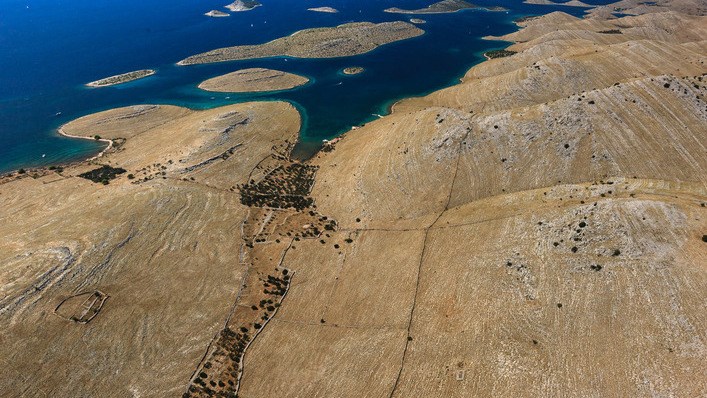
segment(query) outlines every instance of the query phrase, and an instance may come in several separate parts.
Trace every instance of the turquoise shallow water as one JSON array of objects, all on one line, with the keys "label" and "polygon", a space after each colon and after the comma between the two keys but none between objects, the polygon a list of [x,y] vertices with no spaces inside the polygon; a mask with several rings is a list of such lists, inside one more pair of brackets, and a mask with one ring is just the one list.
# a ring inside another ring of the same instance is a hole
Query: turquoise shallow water
[{"label": "turquoise shallow water", "polygon": [[[178,0],[167,3],[153,0],[70,2],[51,0],[7,0],[0,15],[0,173],[23,167],[32,167],[89,158],[103,147],[100,143],[59,137],[55,129],[70,120],[97,111],[134,104],[165,103],[200,109],[253,100],[286,100],[294,103],[303,114],[300,153],[309,153],[325,140],[387,112],[393,102],[405,97],[422,95],[457,82],[467,69],[483,60],[483,51],[505,47],[507,43],[483,41],[481,36],[505,34],[517,29],[512,20],[525,15],[540,15],[557,9],[580,16],[583,9],[526,5],[518,0],[485,0],[475,2],[481,5],[499,5],[509,8],[508,12],[469,10],[452,14],[423,15],[425,35],[385,46],[363,55],[330,59],[273,58],[184,67],[174,65],[177,61],[193,54],[225,46],[262,43],[309,27],[332,26],[347,22],[407,20],[414,16],[384,13],[387,7],[418,8],[429,5],[431,1],[409,0],[373,0],[354,2],[339,0],[284,1],[262,0],[263,6],[225,18],[208,18],[201,14],[212,9],[220,9],[230,1],[194,1]],[[274,68],[308,76],[313,82],[295,90],[254,94],[228,94],[203,92],[196,87],[202,80],[247,67]],[[157,69],[157,75],[136,82],[100,89],[88,89],[82,84],[107,76],[145,68]],[[340,71],[347,66],[361,66],[367,69],[361,75],[343,76]],[[336,14],[310,12],[307,7],[331,6],[341,11]]]}]

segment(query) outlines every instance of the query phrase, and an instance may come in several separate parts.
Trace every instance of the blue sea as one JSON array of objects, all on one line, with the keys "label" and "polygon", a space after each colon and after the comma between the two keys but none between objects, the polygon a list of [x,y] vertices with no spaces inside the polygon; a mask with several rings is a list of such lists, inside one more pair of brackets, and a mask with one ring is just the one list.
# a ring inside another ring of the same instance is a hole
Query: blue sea
[{"label": "blue sea", "polygon": [[[332,0],[261,0],[263,5],[250,11],[233,13],[228,18],[209,18],[202,14],[213,9],[228,11],[223,8],[231,0],[173,0],[169,2],[150,0],[105,0],[83,1],[51,0],[4,0],[0,6],[0,174],[15,169],[69,162],[92,156],[103,148],[102,143],[61,137],[55,132],[59,126],[78,117],[99,111],[134,104],[170,104],[200,109],[253,100],[284,100],[292,102],[302,113],[303,122],[298,153],[304,157],[317,149],[323,139],[328,139],[389,112],[390,105],[401,98],[419,96],[456,83],[471,66],[483,61],[483,52],[506,47],[508,43],[481,40],[484,35],[502,35],[516,30],[513,20],[526,15],[539,15],[557,10],[582,16],[583,8],[526,5],[520,0],[480,0],[473,2],[483,6],[504,6],[509,12],[469,10],[451,14],[409,15],[383,13],[389,7],[422,8],[435,0],[372,0],[354,1]],[[387,45],[364,55],[331,59],[272,58],[194,66],[176,66],[176,62],[190,55],[225,46],[262,43],[306,28],[337,25],[348,22],[408,20],[412,17],[424,18],[428,23],[419,26],[426,31],[426,35]],[[293,90],[254,94],[225,94],[200,91],[197,86],[202,80],[248,67],[272,68],[308,76],[312,83]],[[116,74],[147,68],[158,70],[156,75],[127,84],[97,89],[86,88],[85,83]],[[350,66],[363,66],[366,72],[353,76],[343,76],[340,70]],[[306,8],[330,6],[340,10],[335,14],[312,12]],[[609,2],[604,0],[594,0],[593,4]]]}]

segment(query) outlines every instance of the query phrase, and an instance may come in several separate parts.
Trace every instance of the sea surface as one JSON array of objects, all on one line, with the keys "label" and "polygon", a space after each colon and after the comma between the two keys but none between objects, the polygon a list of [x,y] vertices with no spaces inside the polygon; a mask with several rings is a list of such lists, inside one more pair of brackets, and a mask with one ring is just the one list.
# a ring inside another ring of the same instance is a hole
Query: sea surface
[{"label": "sea surface", "polygon": [[[509,12],[469,10],[451,14],[411,15],[383,13],[389,7],[422,8],[435,0],[364,0],[360,1],[326,0],[261,0],[262,6],[246,12],[236,12],[225,18],[209,18],[202,14],[213,9],[228,11],[223,8],[231,0],[120,0],[69,1],[65,0],[4,0],[0,5],[0,174],[16,169],[76,161],[92,156],[104,148],[101,142],[60,137],[56,131],[59,126],[78,117],[106,109],[136,104],[170,104],[200,109],[253,100],[284,100],[292,102],[302,113],[303,122],[298,153],[304,157],[320,146],[322,140],[331,138],[389,112],[390,105],[402,98],[422,95],[456,83],[470,67],[482,61],[485,50],[505,48],[509,43],[481,40],[483,36],[505,34],[516,30],[513,20],[526,15],[539,15],[558,10],[579,16],[584,12],[582,8],[526,5],[519,0],[477,0],[474,4],[507,7]],[[193,66],[177,66],[176,62],[190,55],[225,46],[262,43],[303,29],[363,21],[375,22],[405,20],[421,18],[428,22],[419,26],[427,32],[423,36],[383,46],[367,54],[331,59],[301,59],[281,57]],[[252,94],[210,93],[196,87],[203,80],[240,69],[251,67],[273,68],[308,76],[313,82],[293,90]],[[98,89],[86,88],[84,84],[101,78],[138,69],[157,69],[156,75],[126,84]],[[361,75],[345,76],[340,70],[350,66],[360,66],[366,69]],[[340,10],[336,14],[312,12],[306,8],[330,6]],[[606,0],[589,0],[593,4],[607,4]]]}]

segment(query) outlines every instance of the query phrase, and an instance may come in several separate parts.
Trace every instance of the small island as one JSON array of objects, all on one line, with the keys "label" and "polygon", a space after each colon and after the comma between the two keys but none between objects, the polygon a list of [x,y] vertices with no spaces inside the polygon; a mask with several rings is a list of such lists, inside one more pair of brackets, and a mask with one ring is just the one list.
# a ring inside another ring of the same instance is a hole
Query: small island
[{"label": "small island", "polygon": [[342,70],[343,74],[348,75],[356,75],[361,73],[365,71],[366,70],[362,67],[348,67]]},{"label": "small island", "polygon": [[143,70],[134,71],[105,78],[94,81],[86,84],[86,86],[96,88],[109,86],[121,84],[140,79],[145,77],[150,76],[156,73],[156,71],[151,69],[145,69]]},{"label": "small island", "polygon": [[425,24],[426,22],[427,21],[422,19],[416,18],[411,18],[410,21],[411,23],[416,24]]},{"label": "small island", "polygon": [[403,9],[394,7],[383,10],[386,12],[391,13],[414,14],[425,14],[448,13],[452,13],[466,9],[480,8],[476,5],[462,0],[443,0],[433,4],[425,8],[419,9]]},{"label": "small island", "polygon": [[423,30],[410,23],[399,21],[394,22],[374,23],[369,22],[349,23],[333,27],[305,29],[288,36],[279,38],[267,43],[256,45],[245,45],[222,48],[195,55],[178,62],[178,65],[189,65],[280,56],[286,56],[302,58],[331,58],[356,55],[366,53],[386,44],[423,35]]},{"label": "small island", "polygon": [[260,68],[251,68],[237,71],[209,79],[201,83],[198,87],[202,90],[216,92],[231,92],[235,93],[252,92],[259,92],[291,89],[305,84],[309,82],[308,78],[298,75],[282,71]]},{"label": "small island", "polygon": [[205,16],[212,17],[228,17],[229,15],[230,14],[226,13],[216,10],[212,10],[204,14]]},{"label": "small island", "polygon": [[594,6],[583,2],[579,0],[571,0],[567,2],[555,2],[551,0],[525,0],[524,4],[539,5],[563,6],[590,8],[594,7]]},{"label": "small island", "polygon": [[253,0],[237,0],[232,3],[224,7],[233,12],[240,12],[249,11],[253,9],[262,5],[262,4],[257,1]]},{"label": "small island", "polygon": [[309,11],[319,12],[328,13],[336,13],[340,12],[336,9],[331,7],[316,7],[314,8],[308,8]]}]

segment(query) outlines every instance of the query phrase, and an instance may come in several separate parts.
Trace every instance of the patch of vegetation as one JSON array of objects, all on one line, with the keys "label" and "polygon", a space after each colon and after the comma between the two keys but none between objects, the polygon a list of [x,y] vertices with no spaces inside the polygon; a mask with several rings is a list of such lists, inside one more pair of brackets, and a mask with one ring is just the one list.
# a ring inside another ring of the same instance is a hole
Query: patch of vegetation
[{"label": "patch of vegetation", "polygon": [[107,165],[103,165],[102,167],[95,169],[79,175],[81,177],[92,181],[96,183],[101,183],[107,185],[109,181],[116,178],[121,174],[125,173],[127,171],[122,168],[115,168]]},{"label": "patch of vegetation", "polygon": [[491,59],[507,57],[516,54],[517,52],[509,50],[492,50],[487,52],[483,54],[487,57]]},{"label": "patch of vegetation", "polygon": [[295,163],[285,167],[279,166],[259,182],[251,181],[239,187],[241,195],[241,203],[247,206],[256,207],[291,208],[301,210],[313,206],[313,199],[307,196],[312,188],[317,167]]},{"label": "patch of vegetation", "polygon": [[514,23],[521,23],[525,22],[539,18],[539,16],[526,16],[524,17],[519,18],[515,20],[514,19]]}]

